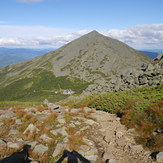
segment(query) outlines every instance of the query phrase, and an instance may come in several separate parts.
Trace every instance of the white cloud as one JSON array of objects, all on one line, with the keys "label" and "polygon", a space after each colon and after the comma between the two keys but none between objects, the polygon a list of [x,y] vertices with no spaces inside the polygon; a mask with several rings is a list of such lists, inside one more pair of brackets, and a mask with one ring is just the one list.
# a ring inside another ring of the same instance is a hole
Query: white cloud
[{"label": "white cloud", "polygon": [[[83,30],[77,31],[66,29],[55,28],[40,26],[6,26],[0,25],[0,46],[13,47],[28,47],[57,48],[89,32],[91,31],[89,30]],[[99,32],[105,35],[119,40],[125,43],[134,48],[139,49],[143,49],[158,48],[163,49],[163,24],[157,24],[153,25],[140,25],[128,27],[124,29],[118,30],[120,29],[114,29],[106,31],[101,31]]]},{"label": "white cloud", "polygon": [[27,3],[34,2],[40,2],[44,0],[16,0],[19,2]]},{"label": "white cloud", "polygon": [[141,25],[133,26],[120,30],[115,29],[106,31],[103,31],[102,33],[108,36],[119,40],[135,48],[141,49],[142,48],[163,48],[163,24],[154,24],[152,25]]}]

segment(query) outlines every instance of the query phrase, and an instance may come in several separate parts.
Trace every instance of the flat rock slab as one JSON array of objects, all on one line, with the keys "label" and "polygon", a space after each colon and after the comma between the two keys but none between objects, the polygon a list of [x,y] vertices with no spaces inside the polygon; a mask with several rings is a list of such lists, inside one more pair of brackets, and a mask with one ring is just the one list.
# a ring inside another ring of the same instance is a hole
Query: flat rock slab
[{"label": "flat rock slab", "polygon": [[8,148],[19,149],[20,148],[20,144],[19,143],[7,142],[7,146]]},{"label": "flat rock slab", "polygon": [[66,122],[64,118],[61,118],[57,119],[60,124],[65,124]]},{"label": "flat rock slab", "polygon": [[47,116],[45,115],[41,115],[36,118],[38,120],[43,120],[47,119]]},{"label": "flat rock slab", "polygon": [[163,163],[163,151],[161,152],[159,152],[156,157],[158,163]]},{"label": "flat rock slab", "polygon": [[35,141],[26,141],[25,144],[27,144],[31,146],[31,149],[35,149],[34,148],[37,144],[39,142]]},{"label": "flat rock slab", "polygon": [[142,145],[132,145],[134,146],[130,146],[132,152],[137,153],[139,153],[144,150],[143,149]]},{"label": "flat rock slab", "polygon": [[56,146],[52,156],[55,158],[62,152],[63,152],[63,151],[65,148],[65,144],[61,143],[58,143]]},{"label": "flat rock slab", "polygon": [[5,124],[2,122],[0,122],[0,126],[3,126]]},{"label": "flat rock slab", "polygon": [[[98,155],[87,155],[89,156],[85,156],[85,158],[92,162],[96,162],[98,158]],[[109,161],[109,163],[110,163],[110,162]]]},{"label": "flat rock slab", "polygon": [[33,107],[29,108],[24,109],[24,111],[31,112],[36,112],[37,110],[37,108]]},{"label": "flat rock slab", "polygon": [[41,156],[46,152],[48,151],[48,147],[41,144],[37,145],[36,145],[33,151],[33,153],[34,153]]},{"label": "flat rock slab", "polygon": [[64,136],[68,136],[68,134],[65,127],[64,127],[57,129],[49,131],[54,135],[57,135],[59,133]]},{"label": "flat rock slab", "polygon": [[97,124],[97,122],[91,119],[89,119],[85,121],[86,124],[91,125]]},{"label": "flat rock slab", "polygon": [[33,135],[35,132],[38,132],[38,128],[33,124],[32,123],[30,124],[29,125],[23,133],[24,134],[28,133],[29,134]]},{"label": "flat rock slab", "polygon": [[80,111],[82,109],[71,109],[70,112],[72,113],[76,113]]},{"label": "flat rock slab", "polygon": [[84,107],[83,111],[84,110],[86,112],[95,112],[95,109],[93,109],[88,107]]},{"label": "flat rock slab", "polygon": [[6,119],[7,118],[11,118],[15,116],[15,113],[13,111],[9,110],[4,110],[6,111],[1,110],[1,114],[3,115],[0,115],[0,120]]},{"label": "flat rock slab", "polygon": [[44,134],[40,136],[40,140],[41,138],[44,142],[48,143],[52,142],[53,139],[48,136],[47,134]]},{"label": "flat rock slab", "polygon": [[2,140],[0,140],[0,147],[6,147],[7,146],[6,142],[5,142]]},{"label": "flat rock slab", "polygon": [[10,135],[15,135],[19,133],[19,132],[20,131],[11,129],[9,132]]},{"label": "flat rock slab", "polygon": [[17,124],[22,124],[23,123],[21,119],[16,119],[15,122]]}]

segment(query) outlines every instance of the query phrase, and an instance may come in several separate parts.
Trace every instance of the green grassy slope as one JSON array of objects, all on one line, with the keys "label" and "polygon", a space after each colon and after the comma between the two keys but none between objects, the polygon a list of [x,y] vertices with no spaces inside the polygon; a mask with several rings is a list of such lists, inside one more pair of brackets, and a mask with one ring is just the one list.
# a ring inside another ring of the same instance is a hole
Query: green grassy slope
[{"label": "green grassy slope", "polygon": [[129,128],[135,128],[139,135],[137,138],[137,142],[138,142],[149,148],[154,151],[161,151],[163,147],[163,134],[161,133],[163,129],[163,93],[162,95],[163,89],[163,85],[160,86],[148,87],[137,88],[137,89],[119,92],[113,93],[104,93],[106,94],[88,96],[83,98],[67,100],[61,103],[64,105],[67,105],[71,107],[82,107],[87,106],[95,108],[99,110],[108,111],[106,112],[114,113],[121,117],[121,122],[127,126]]},{"label": "green grassy slope", "polygon": [[74,91],[78,94],[82,92],[82,91],[90,84],[85,82],[78,79],[70,79],[66,76],[56,77],[55,76],[52,72],[46,71],[36,71],[35,69],[32,76],[34,77],[20,79],[10,84],[5,87],[1,87],[0,90],[0,101],[32,101],[37,102],[42,101],[46,98],[51,101],[55,102],[66,98],[69,95],[65,95],[60,93],[55,94],[57,93],[54,92],[60,89],[70,89]]}]

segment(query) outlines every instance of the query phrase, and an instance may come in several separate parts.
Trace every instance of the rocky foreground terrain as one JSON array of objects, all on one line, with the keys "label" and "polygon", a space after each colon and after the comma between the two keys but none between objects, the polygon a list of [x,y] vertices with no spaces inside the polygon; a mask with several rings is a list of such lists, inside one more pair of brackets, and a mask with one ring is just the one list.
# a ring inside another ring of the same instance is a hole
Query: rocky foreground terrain
[{"label": "rocky foreground terrain", "polygon": [[[136,137],[136,133],[134,129],[126,129],[125,126],[120,123],[120,119],[113,114],[111,114],[101,111],[97,111],[94,109],[86,107],[82,108],[74,109],[58,106],[52,103],[45,102],[48,107],[34,107],[20,108],[14,107],[0,109],[0,157],[1,159],[13,153],[13,152],[21,150],[24,144],[27,144],[31,145],[30,156],[32,163],[43,162],[43,163],[50,162],[56,162],[62,155],[64,150],[70,151],[74,150],[93,163],[102,163],[106,162],[113,163],[149,163],[156,162],[150,158],[150,152],[145,150],[141,145],[136,144],[134,138]],[[163,157],[161,153],[157,157],[157,161],[159,162],[163,161]],[[66,158],[62,161],[66,163]]]}]

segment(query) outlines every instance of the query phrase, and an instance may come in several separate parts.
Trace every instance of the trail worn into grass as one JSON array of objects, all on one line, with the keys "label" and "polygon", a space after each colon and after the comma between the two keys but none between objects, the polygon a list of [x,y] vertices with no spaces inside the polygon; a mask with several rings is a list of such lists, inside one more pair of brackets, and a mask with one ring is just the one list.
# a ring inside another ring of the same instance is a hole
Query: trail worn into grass
[{"label": "trail worn into grass", "polygon": [[127,130],[125,126],[120,123],[120,118],[117,118],[116,115],[107,113],[102,111],[97,111],[94,113],[92,113],[93,118],[95,118],[98,123],[98,125],[94,126],[91,131],[91,134],[90,134],[92,138],[96,144],[100,154],[102,155],[102,162],[108,160],[109,163],[150,163],[155,162],[150,157],[150,152],[145,150],[141,145],[136,144],[135,140],[133,139],[136,137],[136,133],[134,129],[129,129]]}]

